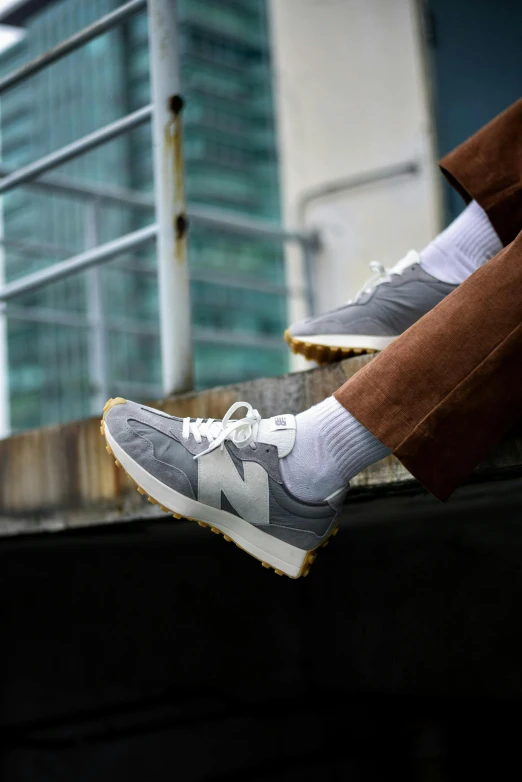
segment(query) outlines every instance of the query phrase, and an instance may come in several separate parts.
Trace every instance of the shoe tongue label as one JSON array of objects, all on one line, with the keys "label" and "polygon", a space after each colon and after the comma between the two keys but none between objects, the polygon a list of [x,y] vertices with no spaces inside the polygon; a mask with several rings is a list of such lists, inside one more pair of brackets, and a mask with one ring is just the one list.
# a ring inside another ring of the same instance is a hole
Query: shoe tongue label
[{"label": "shoe tongue label", "polygon": [[296,423],[295,416],[288,414],[281,415],[275,416],[269,419],[269,428],[271,432],[282,430],[296,430]]}]

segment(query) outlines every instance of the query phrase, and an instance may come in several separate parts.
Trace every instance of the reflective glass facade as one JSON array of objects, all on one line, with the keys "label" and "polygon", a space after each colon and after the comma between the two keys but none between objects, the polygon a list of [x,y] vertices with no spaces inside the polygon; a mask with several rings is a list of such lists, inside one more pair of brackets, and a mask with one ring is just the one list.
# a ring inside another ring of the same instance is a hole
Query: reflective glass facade
[{"label": "reflective glass facade", "polygon": [[[279,205],[275,128],[266,0],[179,0],[183,94],[186,98],[185,132],[186,188],[189,202],[279,221]],[[194,228],[189,239],[197,388],[284,372],[288,359],[281,338],[286,318],[286,298],[272,288],[284,285],[283,248],[271,242]],[[1,99],[1,143],[3,164],[16,167],[38,158],[150,102],[147,16],[143,12],[6,93]],[[84,273],[16,300],[10,308],[8,335],[12,430],[82,417],[93,412],[94,393],[89,331],[89,273]],[[115,260],[101,270],[109,392],[148,400],[160,394],[161,380],[154,245]],[[10,281],[83,250],[92,237],[92,218],[81,201],[20,187],[3,197],[5,278]],[[57,169],[55,173],[80,181],[100,182],[153,193],[151,130],[148,124]],[[24,19],[25,39],[0,57],[1,72],[10,71],[121,4],[113,0],[58,0]],[[104,206],[97,210],[97,243],[101,243],[154,221],[153,211]]]}]

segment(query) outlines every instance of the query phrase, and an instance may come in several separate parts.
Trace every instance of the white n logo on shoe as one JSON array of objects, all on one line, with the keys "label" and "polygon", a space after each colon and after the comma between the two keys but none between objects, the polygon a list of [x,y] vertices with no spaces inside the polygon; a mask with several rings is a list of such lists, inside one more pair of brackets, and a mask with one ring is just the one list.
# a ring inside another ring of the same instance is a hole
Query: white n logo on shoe
[{"label": "white n logo on shoe", "polygon": [[249,461],[243,461],[244,481],[225,446],[224,450],[216,449],[198,459],[198,500],[216,508],[221,508],[221,492],[223,491],[228,500],[240,516],[247,521],[254,524],[269,524],[269,491],[268,476],[263,467],[258,463]]}]

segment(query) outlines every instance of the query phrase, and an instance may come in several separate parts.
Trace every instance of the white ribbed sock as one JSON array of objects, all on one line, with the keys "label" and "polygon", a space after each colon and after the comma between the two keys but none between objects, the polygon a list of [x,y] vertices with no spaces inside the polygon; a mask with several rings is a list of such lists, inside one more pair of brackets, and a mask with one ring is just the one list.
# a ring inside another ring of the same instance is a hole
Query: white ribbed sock
[{"label": "white ribbed sock", "polygon": [[336,491],[348,484],[349,480],[367,466],[389,455],[391,451],[378,440],[361,424],[332,396],[321,403],[296,416],[297,426],[295,445],[290,454],[282,459],[280,463],[283,478],[287,488],[301,500],[311,502],[321,502]]},{"label": "white ribbed sock", "polygon": [[420,253],[422,268],[428,273],[442,281],[454,284],[460,284],[483,264],[499,252],[502,248],[502,244],[487,216],[483,209],[473,200],[460,215]]}]

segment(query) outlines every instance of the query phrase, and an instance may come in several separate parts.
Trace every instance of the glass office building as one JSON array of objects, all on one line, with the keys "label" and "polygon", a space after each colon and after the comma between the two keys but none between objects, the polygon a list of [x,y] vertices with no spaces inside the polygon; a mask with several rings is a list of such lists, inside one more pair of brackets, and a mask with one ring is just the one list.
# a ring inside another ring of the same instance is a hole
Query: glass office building
[{"label": "glass office building", "polygon": [[[161,394],[155,248],[151,246],[116,259],[95,274],[83,273],[16,300],[9,305],[8,336],[11,425],[14,430],[82,417],[94,412],[97,389],[92,347],[94,322],[103,335],[108,392],[148,400]],[[179,0],[182,90],[187,102],[184,117],[187,201],[278,222],[279,204],[275,127],[266,0]],[[286,319],[283,249],[272,242],[194,227],[189,236],[196,384],[198,388],[286,371],[288,357],[281,338]],[[150,101],[147,16],[144,11],[4,94],[0,102],[2,166],[14,168],[37,159],[142,106]],[[8,192],[3,198],[3,258],[7,282],[154,221],[153,209],[89,205],[77,199],[27,186]],[[5,74],[122,4],[116,0],[60,0],[53,2],[23,4],[4,22],[23,26],[26,37],[0,56],[0,71]],[[55,170],[51,176],[122,187],[153,194],[151,127],[147,124]],[[93,286],[98,293],[98,308],[92,312]]]}]

